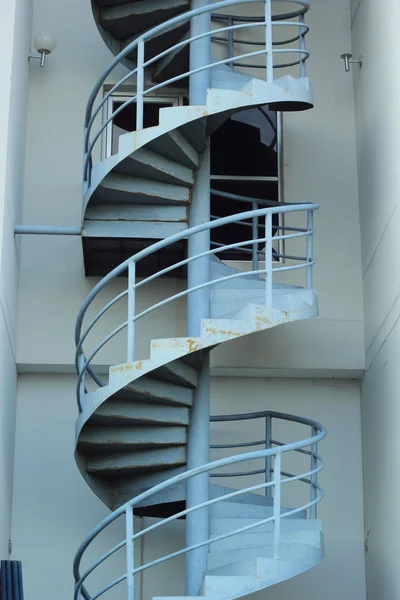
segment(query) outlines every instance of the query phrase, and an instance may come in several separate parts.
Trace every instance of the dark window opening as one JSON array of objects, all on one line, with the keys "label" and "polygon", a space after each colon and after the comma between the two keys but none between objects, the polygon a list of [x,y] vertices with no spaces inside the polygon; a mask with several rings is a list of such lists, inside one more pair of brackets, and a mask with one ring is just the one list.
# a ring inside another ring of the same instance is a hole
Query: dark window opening
[{"label": "dark window opening", "polygon": [[[271,112],[264,107],[245,110],[233,116],[218,129],[211,137],[211,185],[212,189],[261,200],[279,202],[277,113]],[[211,231],[211,239],[214,247],[253,239],[251,219],[244,224],[234,223]],[[254,207],[252,203],[222,197],[211,194],[211,214],[217,218],[252,210]],[[251,260],[251,246],[245,246],[249,250],[237,249],[217,253],[218,257],[224,260]],[[264,217],[258,219],[257,228],[259,238],[264,237]],[[273,215],[273,226],[279,227],[279,215]],[[257,244],[257,250],[261,253],[265,243]],[[262,209],[265,204],[260,202],[257,207]]]}]

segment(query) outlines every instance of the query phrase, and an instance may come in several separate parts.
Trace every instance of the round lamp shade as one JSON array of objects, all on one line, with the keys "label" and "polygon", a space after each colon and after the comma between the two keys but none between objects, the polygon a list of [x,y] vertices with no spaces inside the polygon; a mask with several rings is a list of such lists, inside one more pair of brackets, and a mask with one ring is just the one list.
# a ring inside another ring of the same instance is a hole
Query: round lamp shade
[{"label": "round lamp shade", "polygon": [[56,40],[51,34],[47,33],[39,32],[35,37],[33,41],[34,46],[36,50],[40,53],[44,52],[48,54],[52,52],[56,47]]}]

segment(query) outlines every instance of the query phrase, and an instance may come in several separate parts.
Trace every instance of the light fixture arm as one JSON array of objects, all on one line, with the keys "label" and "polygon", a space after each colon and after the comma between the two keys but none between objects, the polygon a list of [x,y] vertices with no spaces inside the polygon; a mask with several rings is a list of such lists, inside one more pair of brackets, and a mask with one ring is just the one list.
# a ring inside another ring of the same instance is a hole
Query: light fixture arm
[{"label": "light fixture arm", "polygon": [[350,64],[358,64],[361,69],[363,63],[362,61],[362,57],[361,57],[357,60],[351,60],[352,58],[352,54],[350,53],[345,53],[341,55],[341,57],[344,61],[345,69],[346,73],[350,71]]},{"label": "light fixture arm", "polygon": [[35,55],[31,54],[28,55],[28,60],[36,59],[40,60],[40,67],[44,67],[47,54],[50,52],[42,50],[39,55]]}]

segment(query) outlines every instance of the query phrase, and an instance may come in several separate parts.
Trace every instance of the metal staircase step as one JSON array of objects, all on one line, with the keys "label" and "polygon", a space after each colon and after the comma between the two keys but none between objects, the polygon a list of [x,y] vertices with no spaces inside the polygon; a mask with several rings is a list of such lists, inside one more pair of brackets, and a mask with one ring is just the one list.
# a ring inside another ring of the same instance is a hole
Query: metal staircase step
[{"label": "metal staircase step", "polygon": [[107,31],[119,39],[123,39],[136,33],[140,33],[149,29],[160,23],[172,18],[188,9],[190,5],[189,0],[150,0],[147,2],[139,2],[133,1],[106,7],[101,10],[100,21],[101,26]]},{"label": "metal staircase step", "polygon": [[188,204],[190,201],[190,195],[188,187],[183,185],[178,185],[174,183],[167,183],[145,178],[144,172],[142,178],[138,172],[137,176],[131,176],[130,174],[113,172],[108,174],[102,181],[92,196],[96,203],[107,204],[119,203],[120,204],[160,204],[170,205],[179,204]]},{"label": "metal staircase step", "polygon": [[[265,506],[273,506],[273,498],[260,494],[248,492],[232,497],[227,500],[222,501],[223,503],[227,502],[234,503],[244,504],[248,506],[258,505]],[[210,497],[215,498],[223,496],[238,491],[236,489],[221,485],[211,484],[210,489]],[[212,506],[219,506],[216,504]]]},{"label": "metal staircase step", "polygon": [[199,595],[204,595],[209,600],[232,600],[239,597],[245,596],[259,589],[259,583],[257,577],[245,576],[218,576],[206,575],[199,591]]},{"label": "metal staircase step", "polygon": [[199,165],[199,154],[182,134],[178,130],[173,130],[162,136],[156,138],[147,145],[149,149],[163,156],[167,157],[188,168],[193,169],[197,169]]},{"label": "metal staircase step", "polygon": [[[274,559],[274,555],[273,548],[265,549],[259,549],[260,555],[253,557],[241,558],[239,561],[210,569],[206,571],[206,576],[221,576],[225,577],[234,576],[238,577],[243,576],[249,576],[257,578],[262,583],[262,587],[272,585],[294,576],[312,567],[320,561],[323,553],[323,549],[313,546],[309,546],[305,543],[296,544],[289,544],[281,543],[279,551],[279,559]],[[239,553],[243,557],[243,552]]]},{"label": "metal staircase step", "polygon": [[82,236],[88,238],[119,239],[154,240],[161,240],[185,231],[188,227],[187,222],[149,221],[125,220],[85,220]]},{"label": "metal staircase step", "polygon": [[[255,529],[247,532],[241,533],[210,544],[210,553],[216,553],[245,548],[271,546],[273,545],[273,532],[260,533]],[[281,530],[281,542],[289,544],[296,543],[305,543],[309,545],[318,547],[320,543],[320,530]]]},{"label": "metal staircase step", "polygon": [[[248,504],[226,501],[222,501],[210,506],[210,512],[213,518],[219,517],[242,518],[256,518],[258,519],[267,518],[273,515],[273,511],[272,506],[264,505]],[[302,511],[297,514],[285,517],[289,519],[293,518],[298,519],[306,518],[306,511]],[[292,510],[293,509],[287,508],[281,508],[281,515]]]},{"label": "metal staircase step", "polygon": [[[241,548],[216,552],[209,552],[207,556],[207,573],[214,574],[224,574],[223,571],[218,571],[226,567],[233,567],[242,561],[258,558],[273,558],[274,549],[272,545],[261,545],[257,547]],[[281,554],[282,560],[296,560],[296,558],[301,557],[301,554],[305,549],[309,556],[322,555],[324,550],[323,536],[320,531],[319,544],[310,546],[303,543],[281,543]],[[229,570],[224,573],[228,574]]]},{"label": "metal staircase step", "polygon": [[193,170],[173,160],[172,160],[145,148],[140,148],[131,154],[115,166],[114,171],[120,173],[157,182],[192,187],[194,178]]},{"label": "metal staircase step", "polygon": [[154,377],[173,383],[194,389],[198,387],[198,371],[194,368],[186,363],[182,360],[178,359],[155,370],[152,374]]},{"label": "metal staircase step", "polygon": [[[260,519],[240,518],[226,518],[222,517],[211,519],[210,525],[210,533],[214,536],[221,535],[246,526],[256,524]],[[320,521],[313,519],[287,519],[283,518],[281,521],[281,531],[320,531],[322,526]],[[264,534],[262,533],[273,533],[274,525],[272,521],[256,527],[249,532]]]},{"label": "metal staircase step", "polygon": [[88,425],[82,431],[78,444],[79,448],[84,448],[86,452],[106,451],[118,451],[126,449],[140,448],[150,448],[159,446],[166,447],[186,444],[187,438],[187,430],[186,426],[177,426],[167,427],[159,426],[153,427],[149,426],[95,425]]},{"label": "metal staircase step", "polygon": [[163,404],[140,402],[135,402],[131,400],[114,398],[100,405],[90,419],[90,424],[106,424],[119,425],[128,423],[133,425],[138,424],[156,424],[185,425],[189,425],[189,409],[184,407],[174,406],[167,406]]},{"label": "metal staircase step", "polygon": [[144,376],[135,380],[125,387],[124,391],[119,394],[119,397],[128,398],[139,401],[146,402],[152,402],[164,404],[171,404],[187,406],[192,406],[193,402],[193,390],[173,383],[161,381]]},{"label": "metal staircase step", "polygon": [[154,204],[149,202],[141,204],[122,204],[112,201],[111,195],[108,204],[100,204],[94,203],[89,206],[85,214],[85,221],[95,220],[100,221],[125,220],[133,222],[157,222],[162,220],[164,222],[176,222],[187,223],[188,219],[188,215],[187,206],[180,203],[175,205],[163,204]]},{"label": "metal staircase step", "polygon": [[93,474],[99,474],[110,477],[114,476],[119,477],[124,473],[133,473],[139,471],[145,471],[158,470],[185,464],[186,462],[186,447],[170,447],[168,448],[143,450],[139,452],[133,452],[133,451],[121,453],[116,452],[102,455],[88,457],[86,468],[87,472]]}]

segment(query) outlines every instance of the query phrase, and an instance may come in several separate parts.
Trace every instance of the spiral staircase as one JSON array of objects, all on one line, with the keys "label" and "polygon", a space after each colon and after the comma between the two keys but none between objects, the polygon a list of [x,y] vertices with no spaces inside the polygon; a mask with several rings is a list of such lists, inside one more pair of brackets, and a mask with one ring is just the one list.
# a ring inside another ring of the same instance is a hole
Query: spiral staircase
[{"label": "spiral staircase", "polygon": [[[231,600],[286,580],[316,565],[323,558],[323,538],[315,507],[324,495],[316,477],[324,464],[317,447],[326,433],[322,425],[308,419],[269,411],[207,418],[205,438],[221,423],[263,423],[262,439],[247,439],[209,446],[217,458],[192,464],[189,458],[203,432],[194,426],[199,397],[209,385],[208,363],[210,351],[217,346],[294,320],[313,318],[318,312],[316,293],[312,285],[314,203],[288,204],[220,193],[228,202],[231,197],[252,204],[252,210],[193,224],[192,213],[202,190],[201,166],[209,136],[234,114],[245,109],[267,105],[271,111],[299,111],[313,107],[312,90],[306,75],[305,22],[308,0],[227,0],[192,9],[187,0],[96,1],[92,2],[94,15],[103,39],[116,56],[96,84],[89,99],[85,119],[83,207],[83,247],[86,266],[94,261],[96,253],[117,250],[118,264],[93,289],[79,312],[75,334],[79,417],[76,426],[76,462],[87,484],[113,512],[84,540],[74,559],[75,599],[93,600],[113,595],[123,586],[121,597],[134,600],[136,575],[156,565],[185,554],[189,570],[198,573],[187,586],[187,595],[212,600]],[[139,355],[140,335],[137,325],[175,302],[183,316],[191,298],[207,297],[207,312],[195,312],[196,336],[187,324],[185,337],[153,339],[146,355]],[[161,108],[157,125],[144,127],[145,98],[176,85],[187,86],[192,77],[207,70],[210,78],[204,104]],[[186,519],[187,544],[180,550],[137,567],[135,548],[148,533],[178,519]],[[120,137],[116,153],[105,157],[100,147],[108,128],[125,107],[135,104],[137,129]],[[233,224],[243,225],[244,238],[213,248],[210,242],[200,251],[191,253],[191,242]],[[87,561],[103,532],[119,519],[125,520],[123,539],[90,565]],[[142,290],[171,276],[184,281],[177,292],[143,308]],[[134,82],[137,93],[99,123],[100,116],[113,93]],[[273,425],[277,421],[307,429],[291,444],[275,439]],[[199,68],[190,58],[204,40],[216,50],[216,57]],[[282,504],[281,489],[302,483],[309,495],[307,501],[295,493],[289,507]],[[220,259],[233,248],[252,260],[238,269]],[[95,369],[108,347],[116,357],[104,381]],[[156,523],[135,534],[134,515],[157,517]],[[126,553],[120,572],[114,579],[108,566],[121,549]],[[296,455],[307,461],[299,470],[283,468],[282,461]],[[121,360],[112,345],[126,333],[126,350]],[[206,493],[194,501],[188,490],[195,480]],[[112,329],[108,316],[117,308],[122,321]],[[121,63],[129,72],[114,84]],[[207,17],[208,29],[199,33],[198,21]],[[127,288],[116,294],[116,285],[125,277]],[[203,281],[189,277],[200,270],[207,275]],[[226,477],[231,487],[216,484],[220,477]],[[247,16],[256,6],[263,16]],[[228,466],[239,464],[242,470],[231,472]],[[253,30],[264,35],[254,43]],[[287,32],[274,40],[273,31]],[[247,44],[258,49],[243,52]],[[296,66],[300,78],[290,73]],[[241,485],[243,475],[251,485]],[[253,77],[256,68],[262,77]],[[275,79],[275,70],[284,73]]]}]

